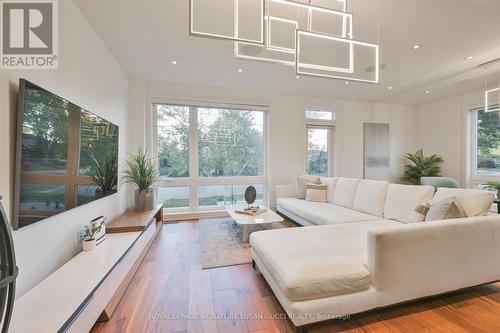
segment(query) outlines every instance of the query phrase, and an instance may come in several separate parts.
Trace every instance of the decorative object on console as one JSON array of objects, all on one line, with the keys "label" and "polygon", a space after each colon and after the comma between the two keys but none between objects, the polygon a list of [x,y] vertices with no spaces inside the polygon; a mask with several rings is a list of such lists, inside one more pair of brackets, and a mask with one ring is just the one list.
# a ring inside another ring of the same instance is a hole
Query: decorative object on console
[{"label": "decorative object on console", "polygon": [[84,228],[85,232],[85,237],[83,241],[82,248],[83,246],[83,251],[89,251],[94,250],[97,244],[97,236],[99,235],[105,224],[105,218],[98,218],[98,220],[94,222],[92,222]]},{"label": "decorative object on console", "polygon": [[420,185],[420,179],[423,177],[436,177],[441,175],[441,165],[444,161],[441,157],[435,154],[428,156],[424,156],[423,148],[413,153],[409,153],[405,155],[406,157],[411,163],[405,165],[405,169],[404,176],[400,179],[414,185]]},{"label": "decorative object on console", "polygon": [[135,204],[135,209],[139,211],[145,211],[154,209],[156,201],[155,199],[156,189],[155,184],[159,179],[157,168],[151,159],[147,157],[147,151],[139,149],[138,155],[132,157],[132,161],[126,161],[128,169],[124,171],[125,175],[124,179],[128,183],[136,185],[137,187],[134,194]]},{"label": "decorative object on console", "polygon": [[103,157],[100,162],[95,156],[91,156],[94,163],[87,171],[86,173],[92,180],[93,184],[97,186],[96,194],[96,198],[101,198],[106,196],[110,194],[116,193],[118,182],[118,156],[115,154],[110,154]]},{"label": "decorative object on console", "polygon": [[[11,227],[8,222],[5,212],[0,201],[0,332],[5,333],[8,331],[10,325],[10,321],[14,304],[15,294],[15,281],[17,277],[18,271],[16,264],[14,248],[11,232]],[[0,200],[3,198],[0,195]]]}]

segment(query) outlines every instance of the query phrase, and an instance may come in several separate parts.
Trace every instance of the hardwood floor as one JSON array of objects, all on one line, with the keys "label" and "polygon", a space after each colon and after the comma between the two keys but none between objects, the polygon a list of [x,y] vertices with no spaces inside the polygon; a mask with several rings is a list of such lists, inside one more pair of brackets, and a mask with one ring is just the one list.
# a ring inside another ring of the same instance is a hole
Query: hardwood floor
[{"label": "hardwood floor", "polygon": [[[256,333],[293,332],[293,327],[289,321],[283,318],[284,311],[263,278],[250,264],[205,270],[201,269],[197,222],[191,221],[172,224],[165,224],[143,261],[110,321],[95,324],[94,333],[112,332],[116,333],[163,332],[179,333],[184,332],[251,332]],[[352,316],[349,320],[339,320],[318,324],[309,329],[310,333],[344,332],[500,332],[500,283],[474,288],[428,299]],[[241,314],[256,314],[262,316],[261,321],[248,317],[236,317]],[[220,317],[207,319],[207,314]],[[186,315],[196,316],[188,320]]]}]

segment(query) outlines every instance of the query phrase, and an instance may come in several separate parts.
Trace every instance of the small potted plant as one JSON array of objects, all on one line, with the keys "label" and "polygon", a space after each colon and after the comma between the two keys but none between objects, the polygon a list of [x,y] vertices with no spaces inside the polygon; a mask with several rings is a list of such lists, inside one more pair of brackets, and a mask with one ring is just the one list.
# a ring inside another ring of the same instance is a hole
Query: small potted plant
[{"label": "small potted plant", "polygon": [[83,241],[83,251],[90,251],[95,249],[96,245],[96,236],[102,229],[104,223],[92,223],[92,224],[85,226],[85,237]]},{"label": "small potted plant", "polygon": [[488,181],[487,186],[485,189],[493,189],[497,191],[497,197],[499,201],[500,199],[500,183],[496,182],[489,182]]},{"label": "small potted plant", "polygon": [[91,178],[93,184],[97,186],[96,194],[96,198],[101,198],[111,194],[116,193],[118,182],[118,158],[116,153],[112,153],[105,156],[100,162],[92,155],[93,165],[86,171],[86,175]]},{"label": "small potted plant", "polygon": [[136,156],[132,156],[132,160],[126,162],[128,168],[124,172],[125,176],[124,177],[125,182],[133,184],[137,187],[134,194],[135,204],[135,209],[141,211],[151,210],[154,209],[156,189],[155,184],[158,180],[159,177],[157,168],[151,159],[147,157],[147,153],[141,149]]}]

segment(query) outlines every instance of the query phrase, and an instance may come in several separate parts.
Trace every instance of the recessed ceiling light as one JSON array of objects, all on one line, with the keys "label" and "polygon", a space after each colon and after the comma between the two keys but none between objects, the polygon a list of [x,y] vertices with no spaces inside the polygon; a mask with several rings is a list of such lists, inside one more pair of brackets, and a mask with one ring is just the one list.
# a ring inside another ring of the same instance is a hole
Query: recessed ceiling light
[{"label": "recessed ceiling light", "polygon": [[236,70],[241,73],[242,71],[243,73],[243,69],[240,68]]},{"label": "recessed ceiling light", "polygon": [[473,59],[473,56],[469,56],[464,59],[469,60]]},{"label": "recessed ceiling light", "polygon": [[426,94],[430,94],[430,91],[428,90],[425,91]]},{"label": "recessed ceiling light", "polygon": [[298,75],[296,75],[296,79],[299,79],[301,77]]},{"label": "recessed ceiling light", "polygon": [[351,83],[349,81],[345,81],[346,86],[347,85]]},{"label": "recessed ceiling light", "polygon": [[416,44],[411,47],[413,48],[411,49],[416,50],[422,47],[421,46],[420,44]]},{"label": "recessed ceiling light", "polygon": [[386,89],[391,90],[394,88],[392,86],[387,86],[389,87]]},{"label": "recessed ceiling light", "polygon": [[177,61],[173,60],[171,63],[174,65],[178,64],[177,63]]}]

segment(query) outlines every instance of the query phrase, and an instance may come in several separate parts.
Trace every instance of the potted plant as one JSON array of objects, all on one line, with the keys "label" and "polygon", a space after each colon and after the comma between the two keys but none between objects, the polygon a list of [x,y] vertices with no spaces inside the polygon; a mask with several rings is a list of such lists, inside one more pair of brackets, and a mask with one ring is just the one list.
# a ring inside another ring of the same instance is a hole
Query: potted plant
[{"label": "potted plant", "polygon": [[124,172],[125,174],[124,179],[126,183],[134,184],[137,188],[134,193],[135,205],[135,209],[141,211],[150,210],[154,209],[156,189],[155,184],[158,180],[159,176],[156,166],[151,159],[147,157],[147,153],[141,149],[136,156],[132,156],[132,160],[126,162],[128,168]]},{"label": "potted plant", "polygon": [[116,153],[112,153],[106,155],[100,163],[93,155],[92,159],[94,163],[86,172],[86,175],[91,178],[93,184],[97,186],[96,194],[96,198],[101,198],[116,192],[116,190],[118,183],[118,157]]},{"label": "potted plant", "polygon": [[406,157],[411,163],[405,165],[404,177],[402,177],[402,180],[415,185],[419,185],[421,177],[436,177],[441,175],[441,165],[444,161],[441,157],[435,154],[428,156],[424,156],[423,149],[421,149],[414,153],[409,153],[405,155]]},{"label": "potted plant", "polygon": [[83,242],[83,251],[90,251],[96,248],[96,236],[102,229],[104,223],[92,223],[92,224],[85,226],[85,236]]},{"label": "potted plant", "polygon": [[500,199],[500,183],[496,182],[488,182],[486,188],[484,189],[493,189],[497,191],[497,197],[499,201]]}]

